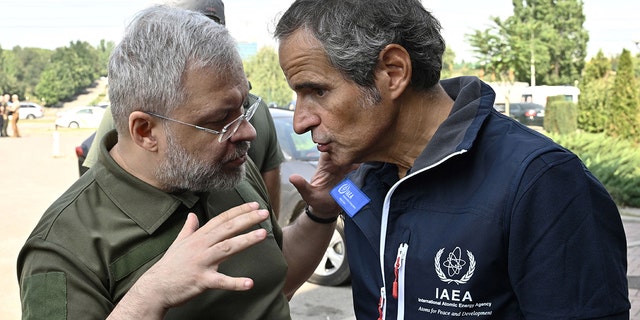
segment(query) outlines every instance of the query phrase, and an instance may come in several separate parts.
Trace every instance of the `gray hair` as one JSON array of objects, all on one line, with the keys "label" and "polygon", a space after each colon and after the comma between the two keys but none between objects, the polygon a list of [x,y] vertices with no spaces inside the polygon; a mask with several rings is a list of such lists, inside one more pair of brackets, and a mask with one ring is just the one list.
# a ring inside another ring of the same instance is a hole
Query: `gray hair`
[{"label": "gray hair", "polygon": [[332,65],[348,79],[360,86],[366,93],[377,92],[375,85],[375,76],[374,72],[378,62],[378,55],[388,44],[399,44],[407,50],[411,58],[413,71],[410,86],[418,90],[429,89],[438,83],[442,66],[442,56],[445,49],[445,43],[440,33],[441,25],[422,5],[419,0],[296,0],[280,19],[273,35],[280,41],[285,40],[296,31],[303,28],[311,32],[321,43]]},{"label": "gray hair", "polygon": [[235,81],[242,85],[247,85],[240,56],[236,48],[236,43],[225,28],[198,12],[162,5],[156,5],[139,12],[128,27],[123,38],[113,51],[109,63],[109,97],[115,124],[119,134],[125,133],[128,129],[128,116],[135,111],[148,111],[168,115],[182,104],[187,98],[187,93],[183,85],[184,73],[188,71],[206,68],[212,70],[212,75],[224,81]]}]

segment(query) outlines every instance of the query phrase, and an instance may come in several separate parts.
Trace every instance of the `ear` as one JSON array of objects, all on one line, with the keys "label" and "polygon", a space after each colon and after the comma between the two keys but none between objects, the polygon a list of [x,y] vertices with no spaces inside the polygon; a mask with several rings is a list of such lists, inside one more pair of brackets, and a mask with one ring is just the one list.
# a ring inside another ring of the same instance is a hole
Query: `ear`
[{"label": "ear", "polygon": [[412,68],[410,56],[404,47],[397,44],[389,44],[380,52],[378,69],[376,79],[381,81],[377,87],[388,92],[391,99],[396,99],[401,95],[410,84],[412,72]]},{"label": "ear", "polygon": [[159,129],[158,123],[154,117],[146,113],[139,111],[133,111],[129,117],[129,133],[133,142],[144,149],[153,152],[157,152],[158,148],[158,138],[156,134]]}]

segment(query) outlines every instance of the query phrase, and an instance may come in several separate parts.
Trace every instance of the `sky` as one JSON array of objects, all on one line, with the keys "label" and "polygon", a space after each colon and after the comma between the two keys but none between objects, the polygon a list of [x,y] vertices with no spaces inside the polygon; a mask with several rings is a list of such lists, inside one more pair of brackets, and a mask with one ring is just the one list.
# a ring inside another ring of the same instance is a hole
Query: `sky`
[{"label": "sky", "polygon": [[[0,0],[0,45],[4,49],[9,49],[15,46],[54,49],[58,47],[68,46],[70,42],[79,40],[88,42],[93,45],[97,45],[101,39],[117,42],[121,37],[125,27],[136,12],[160,0]],[[602,50],[606,56],[618,55],[624,49],[630,50],[632,54],[640,53],[640,46],[635,43],[640,41],[640,20],[637,16],[640,11],[640,1],[616,0],[583,0],[586,19],[584,26],[589,32],[590,38],[587,49],[589,58]],[[442,32],[447,44],[456,54],[456,61],[474,61],[473,54],[464,37],[476,30],[486,30],[491,24],[491,17],[507,18],[513,13],[512,0],[423,0],[423,5],[439,19],[443,28]],[[259,48],[266,45],[277,46],[271,34],[279,16],[294,1],[290,0],[225,0],[225,11],[228,29],[238,42],[258,43]]]}]

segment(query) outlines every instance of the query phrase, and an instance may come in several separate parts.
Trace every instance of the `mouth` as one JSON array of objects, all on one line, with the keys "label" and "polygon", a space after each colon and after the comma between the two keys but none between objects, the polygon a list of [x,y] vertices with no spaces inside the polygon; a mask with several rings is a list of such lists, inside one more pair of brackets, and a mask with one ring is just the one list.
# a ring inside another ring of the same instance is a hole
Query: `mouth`
[{"label": "mouth", "polygon": [[316,143],[317,145],[317,150],[321,152],[329,152],[331,148],[329,143]]},{"label": "mouth", "polygon": [[229,164],[235,166],[240,166],[246,162],[247,160],[247,153],[244,153],[244,154],[238,157],[227,162]]},{"label": "mouth", "polygon": [[332,147],[330,147],[332,143],[330,138],[324,135],[318,134],[319,133],[311,129],[312,141],[316,144],[318,152],[329,152],[331,148]]}]

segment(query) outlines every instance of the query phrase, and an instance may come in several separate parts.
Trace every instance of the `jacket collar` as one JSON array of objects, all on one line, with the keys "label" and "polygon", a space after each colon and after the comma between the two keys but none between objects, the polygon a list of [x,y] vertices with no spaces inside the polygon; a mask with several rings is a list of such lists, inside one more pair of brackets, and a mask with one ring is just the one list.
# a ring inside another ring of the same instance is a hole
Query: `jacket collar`
[{"label": "jacket collar", "polygon": [[[414,166],[410,169],[409,173],[434,165],[452,154],[465,150],[469,150],[472,146],[482,125],[493,108],[495,97],[495,92],[490,86],[475,77],[460,77],[443,80],[440,82],[446,92],[455,102],[449,115],[436,131],[428,145],[414,162]],[[351,173],[349,177],[356,185],[361,187],[364,183],[364,179],[370,171],[382,168],[384,164],[379,162],[368,162],[361,165],[356,172]],[[392,184],[396,181],[387,181]]]},{"label": "jacket collar", "polygon": [[483,123],[492,110],[495,97],[495,92],[485,83],[474,77],[460,77],[440,81],[441,85],[450,97],[455,101],[450,114],[437,130],[428,145],[415,161],[411,172],[433,165],[452,154],[464,150],[469,150],[473,144]]}]

